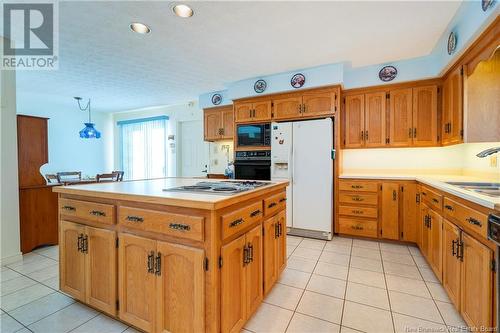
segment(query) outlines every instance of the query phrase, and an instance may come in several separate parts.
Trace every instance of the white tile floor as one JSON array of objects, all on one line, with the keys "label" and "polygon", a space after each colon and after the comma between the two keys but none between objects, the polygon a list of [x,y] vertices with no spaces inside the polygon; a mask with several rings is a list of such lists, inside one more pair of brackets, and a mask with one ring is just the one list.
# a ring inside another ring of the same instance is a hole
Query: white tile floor
[{"label": "white tile floor", "polygon": [[[443,289],[416,247],[337,237],[329,242],[289,236],[287,249],[289,258],[288,266],[276,285],[252,318],[248,322],[243,332],[340,332],[344,333],[367,332],[453,332],[463,328],[465,324],[450,302]],[[20,332],[63,333],[67,332],[90,333],[138,332],[132,328],[77,302],[58,290],[58,246],[38,250],[24,256],[21,261],[1,267],[0,300],[1,315],[0,333]]]}]

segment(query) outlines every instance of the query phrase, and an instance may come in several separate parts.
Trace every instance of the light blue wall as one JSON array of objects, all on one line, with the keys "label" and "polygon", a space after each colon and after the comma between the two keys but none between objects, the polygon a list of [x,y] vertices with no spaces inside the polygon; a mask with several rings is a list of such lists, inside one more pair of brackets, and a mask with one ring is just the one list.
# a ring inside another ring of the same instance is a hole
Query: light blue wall
[{"label": "light blue wall", "polygon": [[[417,58],[402,60],[398,60],[389,63],[353,68],[347,63],[339,63],[310,68],[243,80],[226,84],[226,89],[220,92],[223,96],[223,105],[231,104],[232,99],[255,96],[257,95],[253,89],[254,82],[260,78],[265,79],[268,85],[266,94],[293,90],[289,82],[292,75],[299,72],[304,73],[306,77],[304,88],[317,87],[325,85],[340,84],[346,89],[384,84],[378,77],[379,70],[386,65],[393,65],[399,70],[396,79],[386,84],[432,78],[441,75],[466,49],[480,34],[500,13],[500,7],[497,2],[485,12],[482,11],[480,0],[463,1],[457,12],[429,55]],[[448,36],[451,31],[455,32],[458,38],[456,51],[451,55],[447,55],[447,42]],[[201,108],[212,107],[211,97],[215,92],[211,92],[199,96],[199,104]]]}]

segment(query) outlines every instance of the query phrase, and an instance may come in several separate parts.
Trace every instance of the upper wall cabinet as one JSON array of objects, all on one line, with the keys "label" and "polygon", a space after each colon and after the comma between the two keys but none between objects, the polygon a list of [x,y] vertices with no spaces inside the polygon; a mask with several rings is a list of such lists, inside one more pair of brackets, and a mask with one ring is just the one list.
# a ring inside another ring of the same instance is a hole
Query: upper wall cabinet
[{"label": "upper wall cabinet", "polygon": [[437,86],[433,85],[434,86],[429,86],[413,88],[413,146],[435,146],[438,144],[437,107]]},{"label": "upper wall cabinet", "polygon": [[412,121],[412,116],[413,112],[412,107],[413,103],[412,98],[412,91],[411,87],[406,89],[392,90],[389,94],[390,98],[389,113],[389,140],[390,146],[397,147],[406,147],[411,145],[413,136]]},{"label": "upper wall cabinet", "polygon": [[269,121],[271,118],[272,110],[272,103],[271,100],[255,102],[245,103],[235,103],[235,122],[246,122],[265,121]]},{"label": "upper wall cabinet", "polygon": [[233,138],[234,126],[233,106],[221,106],[223,107],[212,108],[204,110],[204,141],[230,140]]},{"label": "upper wall cabinet", "polygon": [[443,145],[455,144],[463,142],[463,68],[458,68],[448,74],[443,83],[442,106],[442,121],[441,132]]}]

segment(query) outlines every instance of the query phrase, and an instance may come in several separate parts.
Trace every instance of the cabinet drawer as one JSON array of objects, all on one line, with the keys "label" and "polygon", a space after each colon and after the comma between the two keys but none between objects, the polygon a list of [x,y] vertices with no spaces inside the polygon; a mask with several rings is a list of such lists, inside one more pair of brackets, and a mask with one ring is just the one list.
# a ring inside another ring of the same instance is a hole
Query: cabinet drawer
[{"label": "cabinet drawer", "polygon": [[118,223],[123,226],[129,228],[154,232],[177,237],[200,241],[204,241],[204,217],[180,214],[151,210],[122,206],[118,206]]},{"label": "cabinet drawer", "polygon": [[378,201],[378,195],[375,193],[364,193],[354,194],[350,193],[340,192],[339,195],[339,201],[340,203],[355,204],[362,204],[377,205]]},{"label": "cabinet drawer", "polygon": [[376,218],[378,217],[378,209],[374,207],[362,207],[350,206],[343,205],[339,206],[339,214],[342,215],[355,216],[359,217]]},{"label": "cabinet drawer", "polygon": [[262,219],[263,214],[262,209],[262,201],[258,201],[250,204],[235,211],[225,214],[221,216],[222,224],[222,238],[225,239],[252,225]]},{"label": "cabinet drawer", "polygon": [[434,208],[440,211],[442,210],[442,205],[443,199],[442,195],[439,194],[425,187],[423,187],[422,186],[421,193],[422,200],[430,204],[432,209],[433,208]]},{"label": "cabinet drawer", "polygon": [[378,190],[378,185],[379,184],[375,183],[356,181],[345,181],[343,180],[339,182],[339,189],[343,191],[349,191],[370,192],[377,192]]},{"label": "cabinet drawer", "polygon": [[487,238],[487,222],[488,218],[487,215],[481,213],[474,210],[451,199],[444,197],[444,214],[448,217],[459,222],[462,226],[479,234]]},{"label": "cabinet drawer", "polygon": [[285,209],[286,205],[286,192],[282,192],[280,193],[272,196],[264,200],[264,215],[267,216],[273,215],[275,213],[283,209]]},{"label": "cabinet drawer", "polygon": [[358,236],[372,237],[377,238],[377,220],[364,220],[352,218],[344,218],[340,217],[339,220],[339,232],[343,234],[357,235]]},{"label": "cabinet drawer", "polygon": [[76,217],[84,219],[90,221],[94,222],[98,222],[106,224],[114,224],[115,220],[115,210],[113,205],[71,199],[59,198],[59,211],[61,215],[71,217]]}]

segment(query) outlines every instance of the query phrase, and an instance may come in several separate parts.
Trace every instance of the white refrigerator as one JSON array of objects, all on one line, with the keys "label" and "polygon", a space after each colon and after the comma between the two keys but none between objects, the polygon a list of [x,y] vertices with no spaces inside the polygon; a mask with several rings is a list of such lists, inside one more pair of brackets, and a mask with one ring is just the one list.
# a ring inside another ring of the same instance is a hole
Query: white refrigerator
[{"label": "white refrigerator", "polygon": [[287,225],[289,234],[330,240],[332,236],[333,214],[333,169],[334,149],[333,122],[331,118],[315,120],[278,123],[272,123],[271,154],[271,180],[287,179],[291,182],[287,189]]}]

